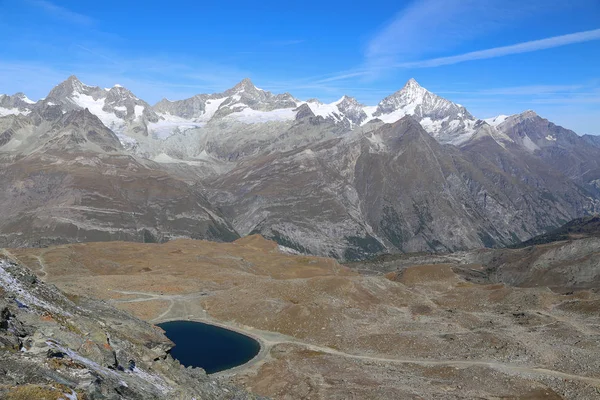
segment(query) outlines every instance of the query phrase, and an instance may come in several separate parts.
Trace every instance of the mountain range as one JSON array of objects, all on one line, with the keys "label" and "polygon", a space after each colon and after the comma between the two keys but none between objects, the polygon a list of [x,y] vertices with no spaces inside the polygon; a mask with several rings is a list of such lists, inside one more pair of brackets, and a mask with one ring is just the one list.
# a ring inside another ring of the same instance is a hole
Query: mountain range
[{"label": "mountain range", "polygon": [[257,88],[248,78],[223,93],[201,94],[178,102],[164,99],[152,106],[122,86],[103,88],[85,85],[72,76],[54,88],[44,99],[34,102],[21,93],[0,96],[0,181],[6,189],[0,196],[0,246],[35,246],[66,242],[116,240],[159,241],[187,237],[229,241],[255,232],[278,242],[286,251],[331,256],[348,261],[386,252],[441,252],[511,245],[547,231],[577,217],[597,212],[600,206],[600,140],[594,136],[580,136],[531,112],[479,120],[462,106],[431,93],[413,79],[375,106],[365,106],[347,95],[329,105],[313,99],[302,102],[288,93],[276,94]]}]

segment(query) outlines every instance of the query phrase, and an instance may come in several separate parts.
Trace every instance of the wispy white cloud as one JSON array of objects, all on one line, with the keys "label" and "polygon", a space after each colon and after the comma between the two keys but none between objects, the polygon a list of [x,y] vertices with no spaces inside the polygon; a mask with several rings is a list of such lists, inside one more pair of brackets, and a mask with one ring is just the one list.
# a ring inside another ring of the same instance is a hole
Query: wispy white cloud
[{"label": "wispy white cloud", "polygon": [[577,97],[565,98],[552,98],[534,99],[529,102],[535,104],[554,104],[558,105],[581,104],[581,105],[588,104],[600,104],[600,96],[575,96]]},{"label": "wispy white cloud", "polygon": [[[368,68],[379,68],[387,66],[391,62],[404,59],[409,59],[425,55],[460,44],[465,40],[484,28],[479,21],[487,8],[481,6],[485,2],[474,0],[422,0],[413,2],[401,11],[369,41],[365,53],[365,63]],[[465,20],[470,20],[474,23],[464,24]],[[479,16],[476,20],[475,15]]]},{"label": "wispy white cloud", "polygon": [[[395,63],[385,66],[377,66],[375,70],[413,69],[424,68],[429,68],[455,64],[464,62],[502,57],[510,55],[526,53],[592,41],[600,40],[600,29],[579,32],[537,40],[529,41],[511,45],[470,52],[452,56],[435,58],[411,62]],[[361,77],[372,76],[374,72],[374,67],[367,66],[353,70],[345,71],[317,80],[318,83],[323,83],[344,80],[352,78]]]},{"label": "wispy white cloud", "polygon": [[434,91],[439,94],[447,94],[480,95],[504,96],[525,95],[530,96],[574,92],[583,89],[589,89],[590,85],[577,84],[573,85],[531,85],[517,86],[498,88],[465,91],[447,90]]},{"label": "wispy white cloud", "polygon": [[[462,45],[521,22],[532,16],[541,17],[545,13],[561,8],[569,7],[564,0],[479,0],[414,0],[398,13],[370,39],[365,50],[365,69],[376,75],[384,71],[395,64],[409,62],[460,49]],[[571,0],[571,4],[580,3],[587,0]]]},{"label": "wispy white cloud", "polygon": [[55,17],[63,20],[68,22],[80,25],[91,25],[95,22],[92,18],[86,15],[79,13],[73,11],[61,6],[59,6],[47,0],[27,0],[28,3],[39,8],[43,10],[47,13]]},{"label": "wispy white cloud", "polygon": [[585,31],[538,40],[529,41],[507,46],[497,47],[484,50],[470,52],[454,56],[435,58],[421,61],[400,63],[393,66],[397,68],[420,68],[435,67],[476,60],[487,59],[537,51],[596,40],[600,40],[600,28],[595,30]]},{"label": "wispy white cloud", "polygon": [[[598,39],[599,32],[595,30],[576,33],[469,52],[460,52],[465,46],[490,36],[523,25],[532,18],[542,18],[547,14],[555,13],[589,4],[589,0],[572,0],[568,2],[560,0],[469,0],[414,0],[377,31],[367,43],[364,53],[364,61],[360,66],[317,78],[316,82],[325,83],[358,78],[373,80],[384,77],[387,73],[399,69],[427,68],[530,52]],[[456,55],[445,56],[452,52]]]},{"label": "wispy white cloud", "polygon": [[93,50],[89,48],[79,44],[75,44],[74,46],[104,61],[107,61],[114,64],[119,64],[119,62],[113,58],[99,52],[95,50]]}]

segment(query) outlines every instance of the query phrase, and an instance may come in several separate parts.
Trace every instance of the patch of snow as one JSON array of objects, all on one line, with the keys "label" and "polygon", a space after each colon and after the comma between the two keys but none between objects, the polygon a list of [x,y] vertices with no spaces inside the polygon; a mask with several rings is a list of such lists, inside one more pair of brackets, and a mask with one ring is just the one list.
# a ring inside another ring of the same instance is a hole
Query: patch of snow
[{"label": "patch of snow", "polygon": [[124,106],[115,106],[114,109],[119,111],[123,111],[123,112],[127,111],[127,108]]},{"label": "patch of snow", "polygon": [[202,127],[207,123],[203,121],[198,122],[186,119],[166,113],[164,114],[160,114],[161,119],[157,122],[148,124],[148,132],[160,139],[165,139],[172,135],[176,131],[183,132],[187,130]]},{"label": "patch of snow", "polygon": [[428,117],[424,118],[420,121],[421,126],[428,132],[434,135],[434,136],[438,133],[439,133],[443,126],[443,124],[449,120],[449,117],[446,117],[440,120],[433,121],[431,118]]},{"label": "patch of snow", "polygon": [[452,120],[451,122],[450,120],[449,127],[452,129],[456,129],[460,125],[460,121],[458,120]]},{"label": "patch of snow", "polygon": [[401,108],[401,109],[396,110],[388,114],[379,115],[377,118],[381,120],[386,123],[394,123],[398,121],[405,116],[409,114],[405,109]]},{"label": "patch of snow", "polygon": [[122,132],[125,125],[124,121],[116,116],[113,112],[107,112],[103,110],[105,103],[105,99],[100,98],[96,100],[91,96],[77,92],[72,96],[72,101],[81,108],[87,108],[90,112],[98,117],[106,127],[116,132]]},{"label": "patch of snow", "polygon": [[295,119],[296,113],[293,108],[279,109],[268,111],[259,111],[248,108],[244,108],[243,110],[229,114],[226,118],[234,119],[240,122],[249,124],[258,123],[262,123],[274,121],[287,121]]},{"label": "patch of snow", "polygon": [[145,107],[140,105],[135,105],[134,110],[135,115],[135,119],[139,119],[142,118]]},{"label": "patch of snow", "polygon": [[34,104],[37,102],[33,101],[26,96],[24,95],[25,96],[21,97],[21,100],[28,104]]},{"label": "patch of snow", "polygon": [[131,137],[121,133],[115,133],[121,144],[126,148],[130,148],[135,146],[138,144],[137,140]]},{"label": "patch of snow", "polygon": [[546,140],[551,141],[557,141],[557,138],[551,135],[547,135],[545,138]]},{"label": "patch of snow", "polygon": [[324,118],[332,117],[336,122],[342,120],[344,116],[340,111],[337,106],[345,98],[341,97],[343,98],[335,102],[329,104],[325,104],[317,101],[311,101],[304,103],[308,105],[311,110],[316,116],[320,116]]},{"label": "patch of snow", "polygon": [[202,152],[198,158],[198,161],[177,159],[173,158],[165,153],[161,153],[152,159],[153,161],[164,164],[173,164],[177,163],[190,165],[195,166],[201,166],[206,165],[204,161],[211,161],[210,156],[207,155],[205,151],[203,152],[207,158],[203,158]]},{"label": "patch of snow", "polygon": [[376,106],[367,106],[363,107],[363,110],[367,116],[367,117],[363,122],[362,120],[361,125],[363,125],[374,119],[373,115],[376,111],[378,107]]},{"label": "patch of snow", "polygon": [[499,115],[499,116],[483,119],[485,122],[494,127],[496,127],[505,121],[509,116],[505,115]]},{"label": "patch of snow", "polygon": [[210,99],[206,101],[204,114],[198,119],[205,122],[208,122],[214,115],[218,110],[221,105],[227,98],[221,98],[217,99]]},{"label": "patch of snow", "polygon": [[2,117],[10,115],[27,115],[31,113],[31,111],[29,110],[24,110],[22,111],[16,108],[11,109],[3,108],[0,107],[0,117]]}]

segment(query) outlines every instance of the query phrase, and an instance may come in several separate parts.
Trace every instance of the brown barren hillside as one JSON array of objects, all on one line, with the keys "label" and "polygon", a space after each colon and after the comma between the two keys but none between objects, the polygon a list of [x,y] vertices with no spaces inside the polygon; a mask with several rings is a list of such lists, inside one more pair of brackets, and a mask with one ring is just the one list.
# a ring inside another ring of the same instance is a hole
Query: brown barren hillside
[{"label": "brown barren hillside", "polygon": [[221,379],[231,379],[257,393],[279,399],[380,399],[384,398],[445,399],[476,398],[529,399],[591,399],[600,397],[600,317],[597,311],[600,296],[590,290],[573,291],[565,295],[544,287],[518,288],[500,284],[474,284],[448,264],[411,266],[387,274],[361,275],[331,259],[283,254],[274,243],[256,235],[229,244],[179,239],[162,245],[118,242],[77,244],[40,249],[10,249],[9,253],[34,271],[43,279],[74,295],[100,297],[153,323],[180,318],[211,322],[252,335],[261,341],[264,350],[249,364],[221,374]]}]

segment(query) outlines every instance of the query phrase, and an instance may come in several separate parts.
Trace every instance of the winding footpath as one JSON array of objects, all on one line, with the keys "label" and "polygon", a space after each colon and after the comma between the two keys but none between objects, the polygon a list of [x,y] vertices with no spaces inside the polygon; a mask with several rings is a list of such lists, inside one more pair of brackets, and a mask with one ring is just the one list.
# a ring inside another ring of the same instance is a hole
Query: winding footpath
[{"label": "winding footpath", "polygon": [[408,364],[424,366],[484,367],[507,373],[543,375],[568,380],[584,382],[600,389],[600,378],[584,376],[533,366],[524,366],[492,361],[476,360],[438,360],[382,357],[349,353],[328,347],[307,343],[296,338],[276,332],[264,331],[256,329],[213,320],[205,311],[203,317],[188,315],[170,315],[177,302],[182,302],[205,295],[205,292],[192,293],[180,295],[165,295],[143,292],[115,291],[122,294],[143,296],[138,298],[123,300],[111,300],[116,303],[125,303],[149,301],[153,300],[170,301],[171,303],[168,309],[160,315],[148,322],[159,323],[185,319],[210,324],[235,331],[253,338],[260,342],[261,350],[257,356],[245,364],[213,375],[220,377],[226,377],[235,375],[263,363],[273,347],[280,344],[290,344],[300,346],[310,350],[334,356],[365,361],[396,364]]}]

